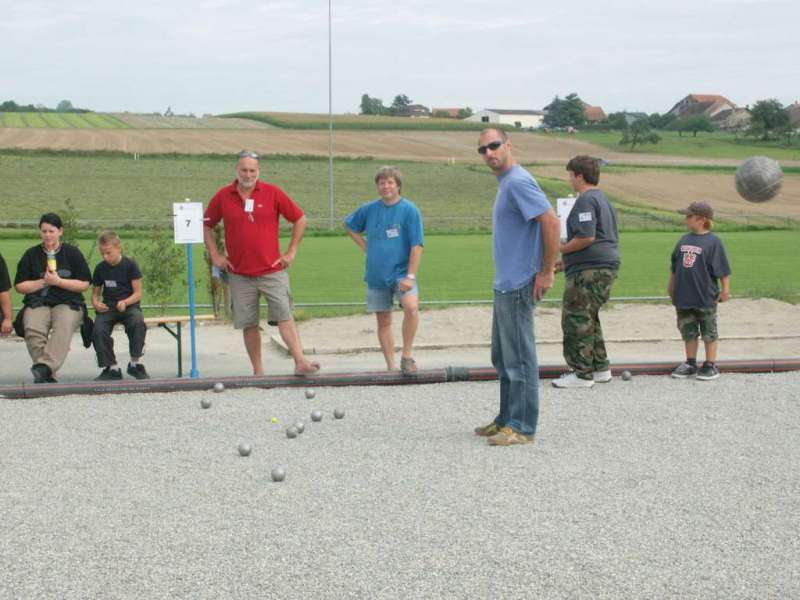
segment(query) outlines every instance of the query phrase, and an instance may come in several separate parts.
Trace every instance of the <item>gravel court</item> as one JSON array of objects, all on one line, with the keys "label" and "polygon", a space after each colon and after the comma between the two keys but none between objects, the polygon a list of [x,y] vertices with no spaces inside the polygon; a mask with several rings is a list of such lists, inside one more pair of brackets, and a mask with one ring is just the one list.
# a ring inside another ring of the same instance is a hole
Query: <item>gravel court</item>
[{"label": "gravel court", "polygon": [[[238,597],[468,598],[488,596],[562,598],[782,598],[800,595],[799,373],[765,375],[726,374],[717,382],[675,381],[665,377],[637,377],[585,390],[556,390],[544,381],[540,432],[533,446],[490,449],[470,431],[495,416],[498,392],[497,382],[385,387],[318,388],[316,399],[306,400],[301,389],[238,390],[157,395],[76,397],[0,402],[1,529],[0,544],[0,598],[205,598]],[[294,441],[286,438],[283,429],[301,417],[307,431]],[[273,484],[268,471],[277,464],[287,466],[287,481]],[[251,457],[240,458],[235,447],[242,440],[254,445]],[[325,411],[321,424],[309,421],[313,407]],[[345,408],[345,419],[332,420],[333,407]],[[209,410],[199,408],[203,396],[213,400]]]}]

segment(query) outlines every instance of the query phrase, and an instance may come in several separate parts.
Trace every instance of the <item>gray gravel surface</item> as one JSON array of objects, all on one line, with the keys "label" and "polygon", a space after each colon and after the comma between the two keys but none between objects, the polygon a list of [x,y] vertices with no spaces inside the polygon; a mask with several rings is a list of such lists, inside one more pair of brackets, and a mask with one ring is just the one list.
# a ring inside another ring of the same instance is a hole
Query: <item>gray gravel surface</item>
[{"label": "gray gravel surface", "polygon": [[[663,377],[641,377],[573,391],[543,386],[541,427],[535,445],[491,449],[471,431],[494,417],[498,394],[497,382],[389,387],[319,388],[316,399],[306,400],[303,390],[245,390],[106,397],[78,397],[0,402],[0,598],[787,598],[800,596],[800,373],[768,375],[725,375],[716,382],[676,381]],[[284,428],[317,407],[326,413],[322,423],[307,423],[304,435],[287,440]],[[285,465],[286,481],[272,483],[270,470]],[[240,457],[236,446],[244,441],[254,447],[250,457]],[[347,410],[344,420],[331,418],[334,406]],[[202,411],[199,399],[213,396],[213,407]]]}]

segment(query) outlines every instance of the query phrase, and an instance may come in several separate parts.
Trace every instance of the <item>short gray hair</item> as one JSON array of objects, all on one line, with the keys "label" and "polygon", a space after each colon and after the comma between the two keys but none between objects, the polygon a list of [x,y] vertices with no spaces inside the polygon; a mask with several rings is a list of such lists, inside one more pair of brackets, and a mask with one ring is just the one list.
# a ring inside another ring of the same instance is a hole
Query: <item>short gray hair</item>
[{"label": "short gray hair", "polygon": [[391,166],[383,166],[379,168],[375,176],[375,183],[377,184],[382,179],[393,178],[396,182],[400,191],[402,188],[402,174],[398,168]]}]

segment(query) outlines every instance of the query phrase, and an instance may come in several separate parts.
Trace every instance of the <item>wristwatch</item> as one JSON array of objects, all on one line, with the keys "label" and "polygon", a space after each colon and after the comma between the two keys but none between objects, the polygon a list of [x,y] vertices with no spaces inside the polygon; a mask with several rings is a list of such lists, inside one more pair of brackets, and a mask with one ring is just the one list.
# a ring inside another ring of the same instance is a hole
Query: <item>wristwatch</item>
[{"label": "wristwatch", "polygon": [[416,280],[416,275],[410,273],[406,275],[406,277],[407,279]]}]

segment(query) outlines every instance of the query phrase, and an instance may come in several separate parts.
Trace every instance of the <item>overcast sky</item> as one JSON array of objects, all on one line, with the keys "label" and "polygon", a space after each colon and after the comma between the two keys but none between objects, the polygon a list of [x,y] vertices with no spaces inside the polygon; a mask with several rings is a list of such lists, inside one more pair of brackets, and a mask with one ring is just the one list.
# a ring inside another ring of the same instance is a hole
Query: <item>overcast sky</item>
[{"label": "overcast sky", "polygon": [[[363,92],[389,103],[396,94],[405,93],[416,103],[439,107],[540,109],[554,97],[575,91],[587,102],[600,105],[608,112],[623,110],[665,112],[686,93],[720,93],[742,106],[763,98],[777,98],[786,105],[800,98],[800,2],[796,0],[667,0],[542,2],[529,0],[333,0],[333,111],[357,113]],[[62,99],[99,111],[163,112],[169,104],[176,113],[222,113],[243,110],[328,112],[328,0],[179,0],[123,2],[96,1],[0,0],[0,99],[54,106]]]}]

